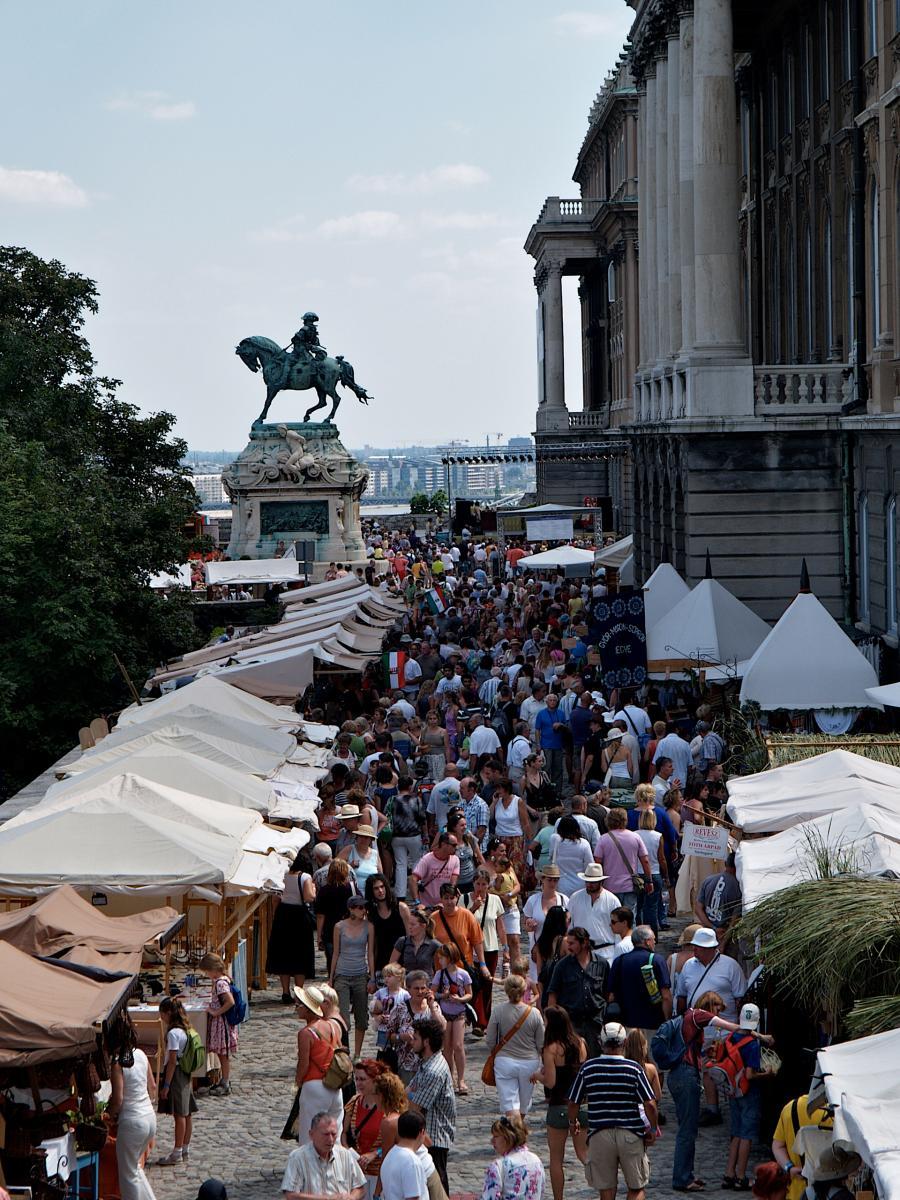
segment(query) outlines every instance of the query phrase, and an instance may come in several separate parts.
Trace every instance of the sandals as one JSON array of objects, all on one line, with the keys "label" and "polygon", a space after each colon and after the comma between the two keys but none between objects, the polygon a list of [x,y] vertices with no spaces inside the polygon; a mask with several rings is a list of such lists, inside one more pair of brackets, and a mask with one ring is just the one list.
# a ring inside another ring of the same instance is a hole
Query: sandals
[{"label": "sandals", "polygon": [[466,1096],[470,1094],[468,1087],[464,1084],[461,1084],[456,1090],[456,1094],[462,1096]]},{"label": "sandals", "polygon": [[181,1147],[173,1150],[170,1154],[158,1160],[155,1165],[160,1166],[173,1166],[182,1162],[183,1154]]},{"label": "sandals", "polygon": [[699,1179],[693,1179],[689,1184],[683,1187],[674,1187],[673,1190],[677,1192],[694,1192],[703,1191],[706,1185],[704,1181]]}]

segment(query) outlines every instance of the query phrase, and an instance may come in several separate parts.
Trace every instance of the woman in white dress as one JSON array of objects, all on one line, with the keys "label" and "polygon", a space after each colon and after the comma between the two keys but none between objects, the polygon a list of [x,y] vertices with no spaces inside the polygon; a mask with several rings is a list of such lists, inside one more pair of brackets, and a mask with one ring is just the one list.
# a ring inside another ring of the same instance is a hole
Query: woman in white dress
[{"label": "woman in white dress", "polygon": [[138,1048],[135,1028],[126,1013],[121,1019],[112,1047],[111,1080],[112,1091],[108,1109],[111,1120],[116,1121],[116,1152],[121,1200],[155,1200],[155,1196],[140,1162],[156,1135],[156,1115],[153,1102],[156,1096],[156,1086],[146,1054]]},{"label": "woman in white dress", "polygon": [[579,877],[594,860],[594,856],[591,846],[583,836],[580,826],[574,817],[568,815],[561,818],[557,824],[556,831],[550,838],[550,849],[551,861],[559,867],[560,875],[558,886],[559,892],[569,897],[575,892],[583,888],[585,882]]},{"label": "woman in white dress", "polygon": [[537,967],[531,952],[542,931],[547,913],[551,908],[559,906],[568,910],[568,897],[559,891],[560,869],[556,863],[551,863],[539,870],[541,889],[531,894],[526,901],[523,908],[523,914],[525,930],[529,936],[529,967],[528,978],[537,982]]}]

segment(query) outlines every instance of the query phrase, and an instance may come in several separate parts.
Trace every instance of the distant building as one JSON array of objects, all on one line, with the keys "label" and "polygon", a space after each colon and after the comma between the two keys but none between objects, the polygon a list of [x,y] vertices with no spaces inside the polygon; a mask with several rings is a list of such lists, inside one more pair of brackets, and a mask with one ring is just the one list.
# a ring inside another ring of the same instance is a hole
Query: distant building
[{"label": "distant building", "polygon": [[191,481],[200,499],[201,506],[215,505],[219,506],[229,504],[222,481],[221,474],[201,473],[192,476]]}]

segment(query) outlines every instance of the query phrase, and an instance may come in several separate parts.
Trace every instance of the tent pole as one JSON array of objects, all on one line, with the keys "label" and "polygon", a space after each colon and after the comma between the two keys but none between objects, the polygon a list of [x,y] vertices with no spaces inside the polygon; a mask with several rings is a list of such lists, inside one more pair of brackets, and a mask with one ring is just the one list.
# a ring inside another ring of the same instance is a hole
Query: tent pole
[{"label": "tent pole", "polygon": [[138,692],[125,667],[117,654],[113,651],[113,657],[131,693],[133,699],[139,707],[143,705]]}]

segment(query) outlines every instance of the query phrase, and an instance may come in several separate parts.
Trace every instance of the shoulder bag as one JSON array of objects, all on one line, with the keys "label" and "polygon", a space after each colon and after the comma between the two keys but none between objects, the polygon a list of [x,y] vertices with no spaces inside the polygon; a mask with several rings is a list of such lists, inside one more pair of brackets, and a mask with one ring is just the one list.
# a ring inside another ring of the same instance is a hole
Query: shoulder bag
[{"label": "shoulder bag", "polygon": [[632,880],[634,890],[638,895],[642,895],[645,891],[646,883],[644,876],[634,873],[628,860],[622,848],[610,830],[607,830],[607,835],[612,841],[623,863],[630,875]]},{"label": "shoulder bag", "polygon": [[500,1050],[506,1045],[522,1026],[532,1011],[530,1004],[505,1036],[499,1039],[488,1055],[481,1073],[482,1081],[489,1086],[496,1086],[495,1067],[495,1059]]}]

